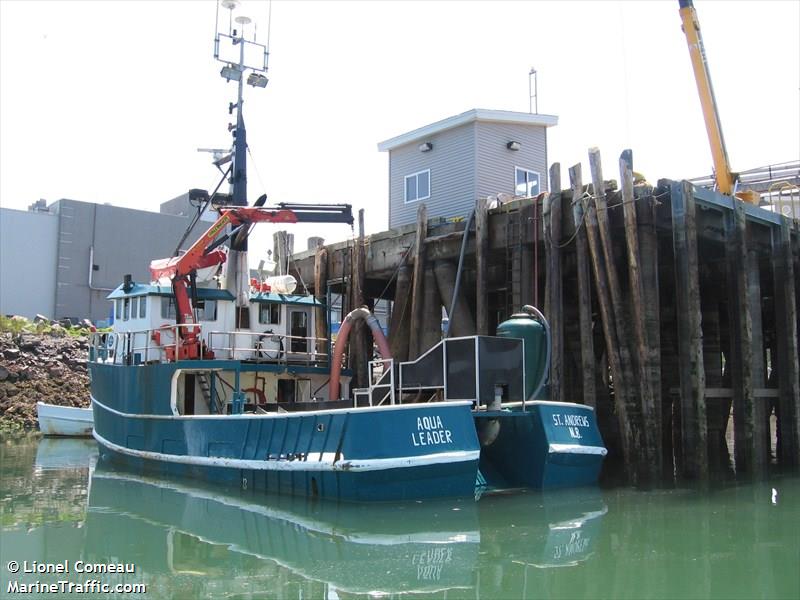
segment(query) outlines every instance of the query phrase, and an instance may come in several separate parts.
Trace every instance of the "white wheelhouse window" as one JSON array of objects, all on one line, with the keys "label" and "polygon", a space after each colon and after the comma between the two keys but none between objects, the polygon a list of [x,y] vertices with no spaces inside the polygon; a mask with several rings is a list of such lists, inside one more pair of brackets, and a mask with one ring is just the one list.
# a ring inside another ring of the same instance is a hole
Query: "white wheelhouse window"
[{"label": "white wheelhouse window", "polygon": [[405,176],[405,203],[428,199],[430,196],[430,169],[428,169]]},{"label": "white wheelhouse window", "polygon": [[539,194],[541,190],[539,173],[531,170],[519,167],[515,167],[515,196],[534,196]]}]

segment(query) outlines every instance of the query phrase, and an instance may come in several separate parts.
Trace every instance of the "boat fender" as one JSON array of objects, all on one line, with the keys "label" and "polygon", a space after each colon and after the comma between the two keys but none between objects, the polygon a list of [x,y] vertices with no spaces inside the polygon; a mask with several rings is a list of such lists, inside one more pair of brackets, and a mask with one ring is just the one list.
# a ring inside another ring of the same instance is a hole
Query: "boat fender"
[{"label": "boat fender", "polygon": [[476,425],[477,433],[480,444],[483,447],[487,447],[494,443],[499,435],[501,427],[499,419],[495,418],[488,419],[478,419]]}]

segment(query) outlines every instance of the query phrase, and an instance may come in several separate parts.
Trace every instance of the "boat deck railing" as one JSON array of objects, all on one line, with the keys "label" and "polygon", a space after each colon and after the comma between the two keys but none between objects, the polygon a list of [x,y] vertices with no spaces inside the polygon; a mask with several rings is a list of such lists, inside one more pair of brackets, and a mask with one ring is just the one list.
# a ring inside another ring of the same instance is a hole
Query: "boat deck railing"
[{"label": "boat deck railing", "polygon": [[90,335],[89,362],[132,365],[159,362],[169,362],[166,349],[173,348],[172,356],[179,356],[180,328],[193,328],[200,331],[198,336],[204,343],[200,344],[198,359],[242,360],[252,362],[289,365],[324,366],[328,364],[327,339],[271,333],[240,331],[211,331],[203,335],[202,324],[170,324],[158,328],[113,332],[97,332]]},{"label": "boat deck railing", "polygon": [[390,358],[373,360],[368,363],[369,373],[369,406],[379,406],[387,404],[393,405],[396,403],[395,386],[395,377],[394,360]]}]

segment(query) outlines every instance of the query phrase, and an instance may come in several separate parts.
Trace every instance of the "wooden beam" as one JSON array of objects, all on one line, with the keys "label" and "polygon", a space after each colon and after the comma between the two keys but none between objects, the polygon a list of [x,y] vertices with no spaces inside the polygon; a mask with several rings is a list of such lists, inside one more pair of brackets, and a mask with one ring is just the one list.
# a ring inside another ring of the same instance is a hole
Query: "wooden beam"
[{"label": "wooden beam", "polygon": [[596,382],[594,340],[592,325],[591,283],[586,230],[584,223],[582,170],[580,162],[569,169],[569,174],[572,191],[572,214],[576,235],[575,241],[576,247],[579,326],[580,332],[583,403],[589,406],[596,407]]},{"label": "wooden beam", "polygon": [[426,206],[422,203],[417,210],[417,227],[413,252],[413,268],[411,298],[411,316],[409,350],[409,360],[415,360],[420,355],[420,340],[423,303],[423,284],[425,265],[425,250],[424,241],[427,236],[427,227],[428,223]]},{"label": "wooden beam", "polygon": [[640,256],[636,210],[633,183],[632,152],[626,149],[620,156],[620,175],[628,264],[629,285],[633,314],[633,326],[636,349],[634,353],[639,385],[642,437],[645,464],[643,470],[651,479],[660,480],[661,462],[657,420],[653,388],[656,382],[651,381],[648,366],[648,359],[650,352],[650,344],[647,336],[645,314],[644,285],[640,270]]},{"label": "wooden beam", "polygon": [[488,314],[488,278],[489,256],[489,236],[488,203],[487,198],[481,198],[477,200],[475,217],[476,221],[476,320],[478,335],[489,335]]},{"label": "wooden beam", "polygon": [[673,220],[673,249],[675,257],[675,292],[677,307],[679,374],[680,372],[683,467],[683,476],[689,479],[708,480],[708,456],[705,396],[705,374],[703,366],[701,318],[695,213],[694,188],[689,182],[673,183],[671,191],[671,208]]},{"label": "wooden beam", "polygon": [[546,316],[550,324],[551,336],[550,400],[558,402],[563,401],[564,349],[563,287],[562,276],[561,245],[562,217],[561,177],[560,163],[552,163],[549,173],[550,190],[548,223],[546,227],[546,243],[547,263],[546,286],[547,291]]},{"label": "wooden beam", "polygon": [[772,369],[777,368],[778,380],[780,393],[778,402],[779,462],[786,466],[797,467],[800,463],[800,360],[798,349],[798,314],[795,294],[797,274],[794,269],[789,219],[783,218],[780,226],[772,229],[772,261],[774,288],[777,350]]}]

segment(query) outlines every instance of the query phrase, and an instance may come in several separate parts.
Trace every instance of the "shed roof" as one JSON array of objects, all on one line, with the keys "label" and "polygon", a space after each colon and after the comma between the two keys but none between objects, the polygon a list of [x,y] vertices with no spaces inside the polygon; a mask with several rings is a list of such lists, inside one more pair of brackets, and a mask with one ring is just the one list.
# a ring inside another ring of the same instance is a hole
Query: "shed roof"
[{"label": "shed roof", "polygon": [[510,123],[548,127],[557,125],[558,117],[553,115],[525,113],[509,111],[482,109],[473,109],[463,113],[447,118],[378,143],[378,151],[389,151],[400,146],[419,140],[437,133],[475,121]]}]

